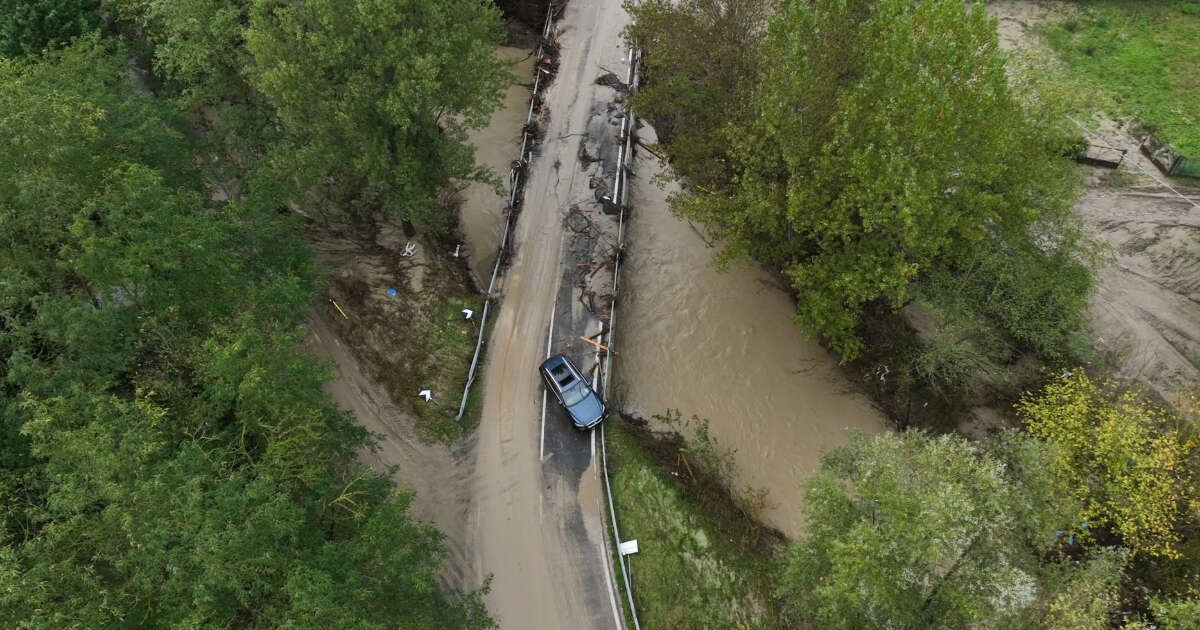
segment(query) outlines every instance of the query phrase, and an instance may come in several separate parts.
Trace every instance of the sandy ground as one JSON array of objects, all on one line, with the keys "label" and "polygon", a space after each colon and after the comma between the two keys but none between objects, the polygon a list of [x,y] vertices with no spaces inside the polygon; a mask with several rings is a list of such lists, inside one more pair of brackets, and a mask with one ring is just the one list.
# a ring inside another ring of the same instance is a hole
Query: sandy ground
[{"label": "sandy ground", "polygon": [[1181,389],[1194,387],[1200,378],[1197,363],[1200,359],[1200,191],[1192,195],[1194,203],[1157,188],[1121,189],[1092,188],[1077,205],[1093,237],[1108,246],[1108,260],[1099,271],[1097,290],[1090,303],[1096,346],[1115,367],[1120,378],[1144,382],[1168,400],[1174,401]]},{"label": "sandy ground", "polygon": [[[1091,142],[1129,150],[1120,175],[1133,185],[1122,187],[1109,185],[1114,181],[1111,170],[1095,169],[1089,174],[1087,191],[1076,205],[1090,237],[1105,245],[1108,253],[1097,274],[1098,287],[1089,304],[1094,343],[1103,360],[1110,361],[1120,378],[1144,383],[1168,400],[1175,400],[1180,389],[1194,387],[1200,379],[1200,274],[1200,233],[1200,191],[1182,189],[1182,197],[1164,188],[1164,177],[1138,149],[1140,139],[1133,136],[1129,121],[1118,121],[1100,115],[1080,122],[1089,129]],[[988,12],[999,20],[998,27],[1002,46],[1010,50],[1031,50],[1043,54],[1047,48],[1030,29],[1043,22],[1063,18],[1072,8],[1057,2],[1042,3],[1025,0],[1008,0],[988,4]]]},{"label": "sandy ground", "polygon": [[474,441],[469,439],[450,448],[440,444],[430,444],[419,439],[414,430],[414,419],[395,405],[379,383],[370,377],[354,354],[338,337],[322,315],[314,315],[309,322],[311,333],[307,344],[310,351],[331,361],[335,369],[335,377],[325,388],[339,407],[353,413],[356,422],[377,436],[377,447],[361,454],[363,460],[382,473],[391,474],[400,488],[416,492],[410,509],[413,519],[432,522],[444,534],[448,555],[444,579],[456,588],[476,588],[477,584],[464,573],[469,564],[465,545],[466,523],[469,511],[469,492],[473,463],[470,453]]}]

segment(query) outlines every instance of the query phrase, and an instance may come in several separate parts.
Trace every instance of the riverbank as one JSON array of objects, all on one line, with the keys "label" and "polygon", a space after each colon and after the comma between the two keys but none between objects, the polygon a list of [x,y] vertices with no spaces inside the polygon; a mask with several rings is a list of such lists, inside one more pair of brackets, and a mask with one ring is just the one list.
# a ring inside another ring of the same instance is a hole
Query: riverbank
[{"label": "riverbank", "polygon": [[[720,272],[710,262],[715,251],[695,226],[671,213],[666,199],[677,189],[674,182],[659,187],[665,168],[655,156],[644,150],[637,152],[632,166],[629,237],[622,281],[621,325],[616,342],[624,351],[615,359],[616,403],[623,409],[647,418],[666,409],[677,409],[685,419],[694,415],[708,419],[712,440],[729,450],[746,486],[766,493],[765,522],[789,536],[797,537],[803,525],[800,485],[819,466],[821,453],[845,443],[847,428],[873,433],[887,430],[887,419],[846,375],[833,356],[793,324],[793,298],[770,275],[751,264]],[[651,144],[658,140],[647,124],[637,131],[641,142]]]},{"label": "riverbank", "polygon": [[688,629],[779,628],[773,581],[784,537],[758,522],[752,506],[726,491],[732,472],[727,454],[709,441],[686,442],[678,433],[657,433],[622,418],[612,418],[605,426],[611,476],[618,522],[624,540],[638,539],[639,551],[628,559],[640,622],[646,628]]}]

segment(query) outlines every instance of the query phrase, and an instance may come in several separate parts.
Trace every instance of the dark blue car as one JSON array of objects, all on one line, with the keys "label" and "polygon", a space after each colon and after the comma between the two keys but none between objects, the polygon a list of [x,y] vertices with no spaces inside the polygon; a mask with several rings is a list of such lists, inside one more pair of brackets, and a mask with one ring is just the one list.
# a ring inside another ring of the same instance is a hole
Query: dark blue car
[{"label": "dark blue car", "polygon": [[562,353],[546,359],[541,365],[539,370],[549,389],[568,413],[577,429],[583,430],[591,428],[599,424],[607,414],[606,406],[600,397],[586,381],[581,372],[569,358]]}]

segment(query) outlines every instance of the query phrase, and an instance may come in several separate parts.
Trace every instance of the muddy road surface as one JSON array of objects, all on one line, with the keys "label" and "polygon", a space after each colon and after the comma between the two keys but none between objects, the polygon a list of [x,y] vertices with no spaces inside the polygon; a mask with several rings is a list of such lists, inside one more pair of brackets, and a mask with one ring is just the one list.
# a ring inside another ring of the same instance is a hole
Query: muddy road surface
[{"label": "muddy road surface", "polygon": [[502,301],[491,337],[484,371],[482,419],[476,435],[472,496],[466,535],[475,586],[492,576],[487,606],[503,628],[526,630],[621,628],[620,609],[612,583],[604,532],[602,494],[593,433],[577,432],[551,403],[543,420],[543,390],[536,368],[549,352],[568,351],[587,372],[594,362],[577,337],[593,333],[600,325],[579,299],[579,291],[564,273],[570,274],[568,215],[595,211],[595,183],[604,164],[589,159],[579,148],[597,111],[606,111],[617,92],[595,81],[609,70],[622,74],[626,66],[620,31],[629,21],[618,0],[573,1],[554,27],[561,52],[558,76],[545,94],[541,141],[529,171],[524,204],[515,229],[515,253],[499,289]]}]

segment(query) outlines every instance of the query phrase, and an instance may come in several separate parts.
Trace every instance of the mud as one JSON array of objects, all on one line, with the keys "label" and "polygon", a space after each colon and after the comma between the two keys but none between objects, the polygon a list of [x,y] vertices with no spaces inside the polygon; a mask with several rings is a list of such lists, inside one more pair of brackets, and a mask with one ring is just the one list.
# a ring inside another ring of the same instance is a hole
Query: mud
[{"label": "mud", "polygon": [[[619,33],[628,20],[618,0],[570,3],[555,30],[561,49],[558,77],[545,94],[542,108],[550,113],[540,129],[542,140],[528,173],[524,204],[514,232],[516,249],[499,289],[503,297],[492,334],[483,379],[482,421],[477,432],[472,508],[466,523],[474,584],[494,576],[486,604],[504,629],[619,628],[619,612],[608,573],[603,518],[592,440],[594,435],[562,430],[561,419],[547,414],[544,440],[540,421],[543,392],[535,368],[546,355],[548,332],[552,346],[561,346],[584,331],[575,327],[594,321],[588,308],[571,297],[559,300],[563,288],[569,297],[579,290],[564,281],[564,260],[567,256],[566,219],[573,206],[583,213],[596,196],[591,184],[598,166],[580,161],[580,141],[598,104],[613,99],[612,89],[594,85],[604,66],[621,72],[624,51]],[[559,309],[567,309],[567,317],[558,318]]]},{"label": "mud", "polygon": [[[1118,170],[1088,169],[1087,190],[1076,205],[1089,236],[1107,249],[1097,274],[1097,288],[1089,303],[1094,343],[1101,357],[1121,379],[1142,382],[1168,401],[1176,401],[1181,390],[1194,387],[1200,380],[1200,261],[1200,191],[1175,188],[1183,193],[1182,197],[1164,187],[1165,178],[1138,149],[1140,139],[1134,121],[1113,119],[1100,113],[1082,122],[1090,142],[1127,150],[1126,163]],[[1009,50],[1048,54],[1048,48],[1032,29],[1039,24],[1067,17],[1073,9],[1062,3],[1037,3],[1025,0],[988,3],[988,13],[997,18],[1002,46]]]},{"label": "mud", "polygon": [[[1108,246],[1108,259],[1098,273],[1098,286],[1090,304],[1096,346],[1122,379],[1145,382],[1162,397],[1174,403],[1183,389],[1194,388],[1200,380],[1200,253],[1200,207],[1165,190],[1153,188],[1113,189],[1096,188],[1089,190],[1077,206],[1092,237]],[[1200,191],[1192,191],[1190,196],[1200,205]]]},{"label": "mud", "polygon": [[[450,332],[443,311],[452,302],[473,303],[478,299],[463,260],[453,256],[455,245],[419,234],[408,238],[401,223],[389,220],[353,225],[314,224],[305,234],[318,262],[329,275],[327,292],[316,310],[367,369],[369,377],[374,378],[403,410],[419,416],[422,435],[430,439],[445,439],[460,433],[453,420],[456,409],[452,401],[462,390],[466,364],[461,356],[447,357],[443,346]],[[417,392],[426,387],[434,391],[434,402],[416,407]],[[465,337],[475,338],[469,327],[453,325],[453,335],[466,345]]]},{"label": "mud", "polygon": [[507,206],[507,183],[512,162],[519,156],[522,128],[526,119],[529,94],[528,82],[535,61],[530,51],[516,48],[499,48],[499,55],[512,63],[511,71],[519,79],[506,90],[501,106],[493,115],[485,128],[470,131],[468,141],[475,148],[477,164],[487,168],[504,182],[503,194],[499,194],[494,187],[483,183],[470,183],[462,192],[461,228],[466,242],[465,255],[469,257],[470,266],[477,285],[486,287],[494,262]]},{"label": "mud", "polygon": [[469,496],[473,460],[468,456],[473,444],[468,439],[451,448],[421,440],[415,431],[416,419],[393,403],[387,391],[374,379],[368,376],[370,371],[334,332],[325,315],[317,314],[309,319],[311,333],[306,345],[308,350],[331,361],[335,370],[335,378],[326,384],[326,390],[341,409],[352,412],[356,422],[377,437],[377,447],[362,451],[361,458],[379,472],[390,475],[401,489],[415,493],[409,511],[414,519],[433,523],[445,536],[447,559],[441,578],[452,588],[473,588],[479,586],[467,578],[466,522],[470,507]]},{"label": "mud", "polygon": [[[794,308],[790,298],[766,272],[746,266],[722,274],[711,266],[712,250],[694,226],[670,213],[665,199],[675,188],[660,189],[654,182],[662,167],[655,157],[644,151],[637,153],[631,185],[631,218],[617,342],[624,351],[614,363],[622,407],[646,417],[677,408],[685,419],[693,415],[708,419],[710,434],[720,446],[734,451],[734,460],[745,484],[768,493],[765,523],[793,537],[801,533],[802,523],[800,484],[818,466],[821,453],[846,441],[846,428],[872,432],[885,430],[885,419],[843,374],[836,360],[817,343],[807,338],[792,321]],[[639,131],[641,142],[654,142],[653,131],[647,126]]]}]

